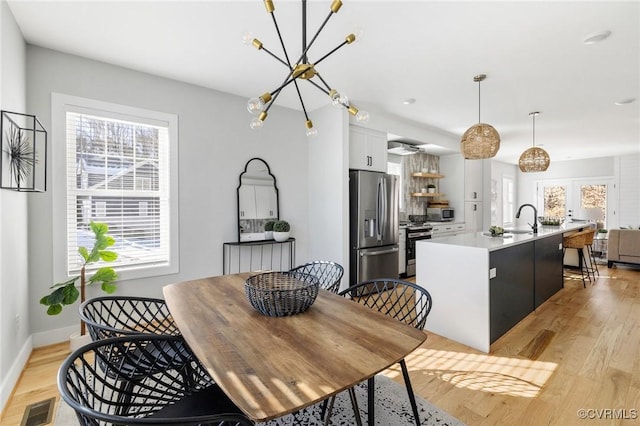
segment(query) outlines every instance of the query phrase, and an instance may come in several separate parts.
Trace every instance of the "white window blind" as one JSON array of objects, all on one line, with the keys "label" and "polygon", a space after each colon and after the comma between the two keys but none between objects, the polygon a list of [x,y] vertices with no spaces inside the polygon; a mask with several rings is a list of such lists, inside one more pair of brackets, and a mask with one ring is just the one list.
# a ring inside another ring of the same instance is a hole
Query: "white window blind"
[{"label": "white window blind", "polygon": [[93,235],[88,225],[91,221],[107,223],[109,227],[109,233],[117,243],[111,248],[119,254],[118,260],[112,265],[121,269],[167,265],[171,262],[170,235],[170,181],[169,158],[170,146],[168,125],[143,119],[114,117],[110,113],[74,108],[79,111],[66,111],[66,145],[67,159],[66,175],[67,197],[67,271],[70,275],[80,270],[82,260],[78,254],[78,246],[84,246],[90,249],[93,245]]}]

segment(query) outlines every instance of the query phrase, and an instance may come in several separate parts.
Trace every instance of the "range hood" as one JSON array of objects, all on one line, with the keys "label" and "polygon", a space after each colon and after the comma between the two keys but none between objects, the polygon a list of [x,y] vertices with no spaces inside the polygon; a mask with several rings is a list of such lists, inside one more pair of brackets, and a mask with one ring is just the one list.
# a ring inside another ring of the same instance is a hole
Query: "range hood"
[{"label": "range hood", "polygon": [[409,155],[419,153],[424,153],[425,150],[417,146],[412,144],[399,141],[388,141],[388,153],[398,155]]}]

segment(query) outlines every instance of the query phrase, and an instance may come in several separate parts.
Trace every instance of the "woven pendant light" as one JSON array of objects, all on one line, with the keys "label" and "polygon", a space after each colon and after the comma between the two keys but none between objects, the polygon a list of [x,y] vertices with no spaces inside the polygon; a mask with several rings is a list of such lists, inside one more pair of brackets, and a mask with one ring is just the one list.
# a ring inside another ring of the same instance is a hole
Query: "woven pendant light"
[{"label": "woven pendant light", "polygon": [[536,172],[543,172],[548,169],[550,162],[550,158],[547,152],[543,149],[535,146],[535,117],[540,113],[536,111],[529,114],[533,120],[533,146],[522,153],[519,159],[518,165],[520,170],[525,173]]},{"label": "woven pendant light", "polygon": [[480,82],[486,78],[486,74],[481,74],[474,77],[474,81],[478,83],[478,100],[478,123],[470,127],[463,135],[461,141],[461,151],[465,159],[485,159],[494,157],[497,153],[500,147],[500,137],[496,129],[492,126],[488,124],[480,122]]}]

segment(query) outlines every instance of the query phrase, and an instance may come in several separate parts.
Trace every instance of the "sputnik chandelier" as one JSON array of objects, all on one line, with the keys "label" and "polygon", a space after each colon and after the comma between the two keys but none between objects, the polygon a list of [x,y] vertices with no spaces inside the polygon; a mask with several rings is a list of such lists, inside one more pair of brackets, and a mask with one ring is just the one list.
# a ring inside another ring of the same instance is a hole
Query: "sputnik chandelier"
[{"label": "sputnik chandelier", "polygon": [[[288,71],[283,83],[273,91],[267,92],[260,96],[249,100],[247,106],[248,111],[255,116],[250,123],[251,129],[258,129],[262,127],[270,109],[284,88],[293,83],[296,89],[306,120],[306,134],[310,137],[317,136],[317,131],[309,117],[298,84],[299,79],[305,80],[330,97],[333,105],[337,107],[343,107],[360,122],[368,122],[369,114],[365,111],[360,111],[349,101],[348,97],[330,86],[315,67],[332,54],[345,45],[353,43],[356,39],[355,34],[349,34],[342,43],[313,63],[309,61],[307,53],[330,18],[339,11],[342,5],[342,0],[333,0],[329,13],[308,44],[306,34],[306,0],[302,0],[302,53],[296,62],[292,64],[283,40],[280,31],[274,12],[275,8],[272,0],[264,0],[266,10],[271,16],[281,45],[284,53],[284,60],[266,48],[261,41],[248,35],[244,37],[245,44],[251,44],[257,49],[265,52],[287,67]],[[316,76],[319,82],[313,81]]]}]

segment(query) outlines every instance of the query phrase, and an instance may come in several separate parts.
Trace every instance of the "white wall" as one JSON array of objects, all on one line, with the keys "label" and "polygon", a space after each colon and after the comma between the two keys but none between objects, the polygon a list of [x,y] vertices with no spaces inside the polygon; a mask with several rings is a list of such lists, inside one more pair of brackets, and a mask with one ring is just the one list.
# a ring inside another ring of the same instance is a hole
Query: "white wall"
[{"label": "white wall", "polygon": [[343,283],[345,287],[349,276],[349,259],[348,240],[349,230],[348,207],[348,146],[345,142],[348,138],[348,122],[345,109],[337,109],[329,105],[313,112],[313,124],[320,131],[317,137],[309,141],[308,165],[309,177],[308,194],[300,194],[301,200],[307,199],[309,212],[309,242],[308,259],[300,259],[299,264],[312,260],[325,260],[337,262],[344,267]]},{"label": "white wall", "polygon": [[[0,190],[0,411],[4,406],[30,352],[29,325],[28,277],[27,242],[28,230],[27,214],[28,198],[41,195],[23,193],[7,190]],[[5,1],[0,1],[0,106],[2,110],[26,113],[25,90],[25,44],[12,14]]]},{"label": "white wall", "polygon": [[619,177],[619,188],[618,192],[619,198],[618,213],[619,226],[627,226],[640,227],[640,154],[625,156],[616,158],[616,173]]},{"label": "white wall", "polygon": [[[306,194],[308,190],[308,143],[304,129],[302,113],[273,106],[263,129],[253,132],[249,127],[250,115],[245,111],[247,99],[34,46],[27,46],[27,100],[30,110],[40,117],[45,128],[51,129],[51,93],[55,92],[176,114],[179,122],[179,208],[180,269],[178,274],[120,282],[117,294],[161,297],[163,285],[206,276],[222,274],[222,242],[237,240],[236,193],[238,178],[247,160],[253,157],[260,157],[266,160],[277,179],[280,199],[280,217],[289,221],[297,244],[297,258],[306,259],[308,247],[308,210]],[[64,188],[52,186],[46,193],[32,198],[29,208],[29,225],[30,287],[29,304],[34,345],[45,344],[62,337],[49,332],[78,325],[76,307],[68,307],[60,316],[48,317],[38,301],[52,283],[61,277],[54,277],[51,250],[60,249],[61,245],[52,239],[52,209],[59,207],[55,201],[64,195]],[[64,141],[50,140],[50,150],[64,150]],[[64,164],[50,164],[49,175],[64,171]],[[89,297],[100,294],[99,289],[91,290]]]}]

